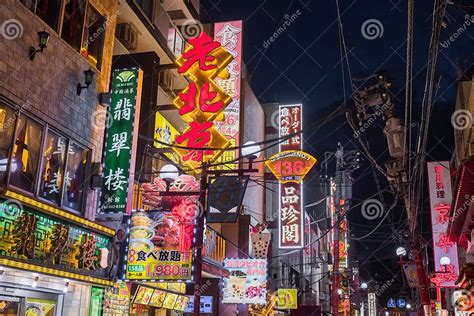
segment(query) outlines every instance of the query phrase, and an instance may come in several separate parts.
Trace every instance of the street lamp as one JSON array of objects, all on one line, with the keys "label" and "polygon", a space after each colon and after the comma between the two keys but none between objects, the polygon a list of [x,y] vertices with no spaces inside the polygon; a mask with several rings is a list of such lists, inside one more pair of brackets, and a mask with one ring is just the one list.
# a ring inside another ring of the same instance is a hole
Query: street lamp
[{"label": "street lamp", "polygon": [[449,257],[444,256],[442,257],[441,257],[440,261],[440,265],[444,267],[448,266],[452,263],[451,262]]},{"label": "street lamp", "polygon": [[342,289],[338,289],[337,292],[339,295],[342,295],[343,293]]},{"label": "street lamp", "polygon": [[411,309],[411,304],[408,303],[406,306],[406,309]]},{"label": "street lamp", "polygon": [[406,254],[407,253],[405,248],[403,247],[398,247],[396,250],[396,255],[402,257],[400,256],[405,256]]},{"label": "street lamp", "polygon": [[167,181],[172,182],[179,176],[179,172],[177,167],[175,165],[171,164],[165,164],[160,170],[160,176],[163,180]]},{"label": "street lamp", "polygon": [[368,284],[365,282],[363,282],[360,287],[362,289],[367,289],[368,288]]}]

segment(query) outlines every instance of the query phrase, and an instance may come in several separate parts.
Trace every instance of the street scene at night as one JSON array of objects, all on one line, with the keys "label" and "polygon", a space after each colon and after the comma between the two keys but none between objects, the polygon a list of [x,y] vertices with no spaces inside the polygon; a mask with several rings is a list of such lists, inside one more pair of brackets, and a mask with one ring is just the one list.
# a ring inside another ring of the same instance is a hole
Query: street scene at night
[{"label": "street scene at night", "polygon": [[190,315],[393,316],[474,316],[474,0],[0,0],[0,316],[186,316]]}]

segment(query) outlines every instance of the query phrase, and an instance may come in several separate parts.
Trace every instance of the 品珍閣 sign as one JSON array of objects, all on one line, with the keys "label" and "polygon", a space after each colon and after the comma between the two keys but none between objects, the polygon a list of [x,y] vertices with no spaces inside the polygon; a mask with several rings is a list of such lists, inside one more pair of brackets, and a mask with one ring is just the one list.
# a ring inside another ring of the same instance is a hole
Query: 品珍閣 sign
[{"label": "\u54c1\u73cd\u95a3 sign", "polygon": [[280,183],[285,183],[290,182],[301,183],[306,175],[311,169],[317,161],[313,156],[305,152],[297,150],[287,150],[276,154],[269,158],[265,163],[266,165],[274,175]]},{"label": "\u54c1\u73cd\u95a3 sign", "polygon": [[142,71],[137,68],[127,68],[129,69],[114,70],[112,73],[112,87],[111,96],[110,113],[107,118],[109,125],[105,140],[104,153],[103,176],[100,211],[106,213],[117,213],[129,211],[131,203],[131,196],[133,192],[133,173],[135,158],[132,154],[135,150],[137,139],[137,134],[136,130],[138,123],[140,107],[140,94],[142,75]]},{"label": "\u54c1\u73cd\u95a3 sign", "polygon": [[266,304],[267,300],[267,259],[227,259],[224,260],[224,268],[228,270],[230,273],[229,277],[225,279],[225,282],[223,292],[222,303],[227,304]]},{"label": "\u54c1\u73cd\u95a3 sign", "polygon": [[[170,212],[161,211],[133,212],[131,219],[131,223],[127,264],[126,278],[130,280],[192,280],[192,247],[194,224],[194,208],[188,213],[185,208],[173,208]],[[183,216],[188,216],[188,219],[184,219]]]},{"label": "\u54c1\u73cd\u95a3 sign", "polygon": [[[447,232],[449,223],[451,219],[449,215],[452,201],[452,195],[451,178],[448,161],[440,162],[427,162],[428,174],[428,181],[430,197],[431,217],[433,241],[435,275],[430,281],[440,287],[454,287],[459,275],[459,270],[457,246],[455,242],[450,239]],[[441,258],[448,257],[450,262],[448,265],[441,265]]]},{"label": "\u54c1\u73cd\u95a3 sign", "polygon": [[[112,237],[87,230],[76,225],[61,221],[45,215],[24,205],[21,207],[4,199],[0,199],[0,259],[8,259],[20,263],[37,265],[51,269],[51,274],[67,276],[67,273],[89,276],[107,280],[110,263],[109,253],[111,249]],[[72,277],[78,279],[80,275]],[[94,283],[101,284],[100,280]]]},{"label": "\u54c1\u73cd\u95a3 sign", "polygon": [[203,32],[199,36],[189,39],[189,46],[185,51],[176,61],[179,73],[189,78],[190,84],[173,100],[173,104],[178,108],[178,112],[181,117],[189,126],[179,135],[175,137],[175,145],[173,149],[180,157],[183,164],[195,170],[203,163],[215,161],[231,143],[215,126],[215,121],[223,121],[225,117],[224,111],[227,106],[232,101],[232,97],[224,92],[213,79],[219,78],[224,79],[229,78],[229,73],[226,69],[233,59],[232,55],[222,47],[220,43],[214,40],[210,36]]},{"label": "\u54c1\u73cd\u95a3 sign", "polygon": [[[298,183],[293,182],[279,183],[279,223],[278,227],[279,231],[279,249],[295,249],[302,248],[304,244],[303,229],[304,231],[304,210],[302,206],[303,195],[302,182]],[[281,105],[279,108],[279,137],[284,140],[279,143],[279,151],[283,152],[291,150],[299,152],[302,148],[302,104],[294,105]]]},{"label": "\u54c1\u73cd\u95a3 sign", "polygon": [[[240,146],[239,135],[240,117],[241,77],[242,41],[242,21],[229,21],[214,24],[214,40],[220,43],[233,57],[233,59],[226,68],[229,75],[227,79],[217,77],[214,80],[223,91],[232,98],[231,103],[224,109],[225,120],[216,122],[216,126],[220,133],[226,137],[230,142],[232,147]],[[228,150],[221,155],[216,162],[217,163],[235,160],[238,154],[238,150]],[[217,166],[223,169],[232,169],[236,167],[237,161],[226,165]]]}]

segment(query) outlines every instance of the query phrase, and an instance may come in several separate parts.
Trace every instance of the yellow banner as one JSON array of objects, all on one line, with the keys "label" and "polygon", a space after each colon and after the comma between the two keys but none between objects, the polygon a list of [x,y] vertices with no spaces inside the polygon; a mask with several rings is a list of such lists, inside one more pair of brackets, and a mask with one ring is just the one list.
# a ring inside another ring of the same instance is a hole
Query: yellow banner
[{"label": "yellow banner", "polygon": [[297,289],[278,289],[278,309],[297,309]]},{"label": "yellow banner", "polygon": [[[155,126],[154,139],[167,144],[173,144],[175,141],[175,136],[179,135],[179,131],[160,113],[156,111],[155,118]],[[156,148],[168,149],[171,151],[163,154],[173,162],[179,164],[180,160],[179,156],[173,151],[171,146],[164,145],[160,143],[155,141],[153,146]]]}]

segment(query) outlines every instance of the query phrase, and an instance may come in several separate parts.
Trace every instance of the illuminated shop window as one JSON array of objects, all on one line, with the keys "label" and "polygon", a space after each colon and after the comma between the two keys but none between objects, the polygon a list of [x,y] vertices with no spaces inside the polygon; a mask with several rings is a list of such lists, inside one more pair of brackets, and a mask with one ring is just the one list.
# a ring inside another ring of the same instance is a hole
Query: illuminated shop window
[{"label": "illuminated shop window", "polygon": [[43,130],[43,126],[26,115],[21,114],[19,117],[12,158],[12,166],[10,174],[10,184],[27,192],[34,193],[35,185],[39,162],[40,152]]},{"label": "illuminated shop window", "polygon": [[89,5],[87,10],[87,14],[86,23],[84,28],[83,41],[81,49],[81,54],[87,58],[97,69],[101,69],[101,60],[103,48],[106,23],[106,20],[93,6]]},{"label": "illuminated shop window", "polygon": [[64,183],[63,205],[77,211],[81,210],[83,201],[84,194],[87,169],[89,162],[89,151],[74,142],[70,142],[70,146],[68,151],[67,164],[64,180],[65,184]]},{"label": "illuminated shop window", "polygon": [[3,183],[8,165],[8,159],[10,155],[13,148],[13,142],[14,130],[16,121],[16,117],[15,113],[13,109],[7,106],[0,104],[0,179],[1,183]]},{"label": "illuminated shop window", "polygon": [[50,130],[49,130],[47,134],[43,148],[42,170],[41,175],[39,196],[49,201],[59,205],[61,196],[64,173],[66,155],[67,145],[67,139]]}]

